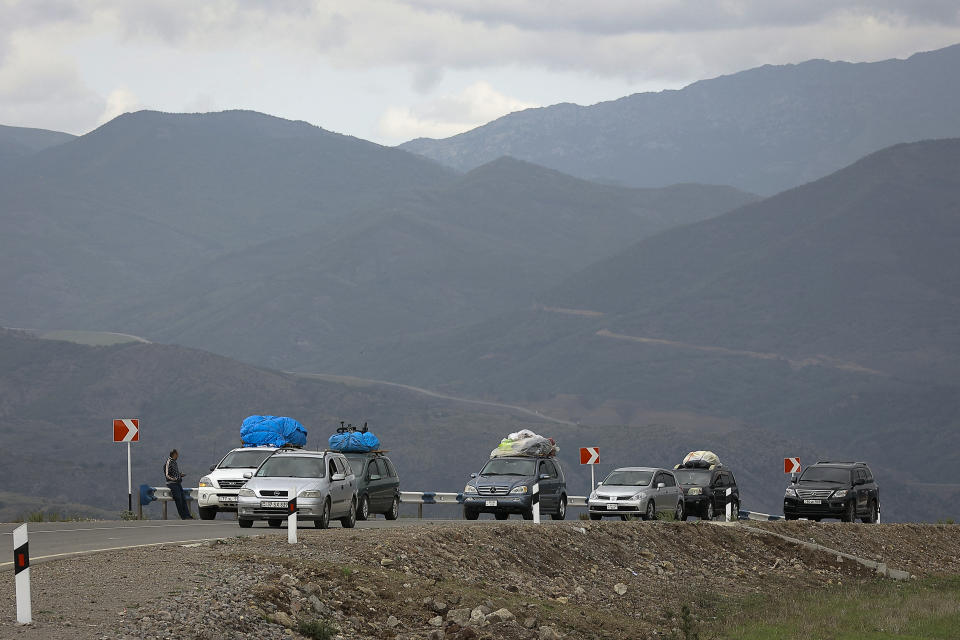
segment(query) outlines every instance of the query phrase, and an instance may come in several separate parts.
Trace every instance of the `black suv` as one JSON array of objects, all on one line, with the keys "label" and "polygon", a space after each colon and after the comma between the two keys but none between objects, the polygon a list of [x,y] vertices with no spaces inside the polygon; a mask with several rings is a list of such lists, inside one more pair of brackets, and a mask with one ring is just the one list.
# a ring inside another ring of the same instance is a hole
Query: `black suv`
[{"label": "black suv", "polygon": [[854,522],[858,517],[865,523],[879,522],[880,512],[879,491],[872,472],[865,462],[845,462],[821,461],[804,470],[798,479],[795,475],[784,496],[784,517],[788,520],[806,518],[818,521],[824,518],[838,518],[845,522]]},{"label": "black suv", "polygon": [[365,453],[355,453],[349,452],[343,454],[350,464],[357,480],[358,501],[356,514],[357,520],[367,520],[371,514],[383,513],[387,520],[396,520],[399,514],[400,495],[398,474],[390,459],[380,451]]},{"label": "black suv", "polygon": [[711,520],[718,516],[724,516],[727,502],[727,489],[732,490],[729,499],[732,504],[733,519],[737,519],[740,505],[739,490],[734,475],[719,464],[710,468],[692,468],[680,466],[674,469],[673,473],[682,489],[684,497],[684,513],[681,519],[686,520],[689,515],[697,516],[702,519]]},{"label": "black suv", "polygon": [[565,519],[567,504],[566,484],[561,466],[555,458],[542,458],[522,456],[492,457],[478,473],[473,473],[463,492],[463,511],[465,519],[476,520],[480,513],[494,513],[496,520],[505,520],[513,513],[518,513],[528,520],[533,518],[533,489],[535,484],[539,484],[539,501],[541,514],[549,513],[554,520]]}]

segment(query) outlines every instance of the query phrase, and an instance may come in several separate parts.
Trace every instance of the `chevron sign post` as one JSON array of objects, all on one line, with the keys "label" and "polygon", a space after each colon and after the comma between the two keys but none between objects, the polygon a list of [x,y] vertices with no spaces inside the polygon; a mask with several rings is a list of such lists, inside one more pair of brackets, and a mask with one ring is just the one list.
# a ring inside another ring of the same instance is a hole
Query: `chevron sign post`
[{"label": "chevron sign post", "polygon": [[582,464],[590,465],[591,475],[591,481],[590,488],[587,493],[588,497],[596,487],[594,473],[594,465],[599,464],[599,447],[582,447],[580,450],[580,463]]},{"label": "chevron sign post", "polygon": [[113,419],[113,442],[127,442],[128,474],[128,511],[132,511],[132,483],[131,442],[139,442],[139,419]]},{"label": "chevron sign post", "polygon": [[784,473],[790,474],[795,473],[799,473],[801,470],[801,466],[799,457],[790,457],[784,459]]}]

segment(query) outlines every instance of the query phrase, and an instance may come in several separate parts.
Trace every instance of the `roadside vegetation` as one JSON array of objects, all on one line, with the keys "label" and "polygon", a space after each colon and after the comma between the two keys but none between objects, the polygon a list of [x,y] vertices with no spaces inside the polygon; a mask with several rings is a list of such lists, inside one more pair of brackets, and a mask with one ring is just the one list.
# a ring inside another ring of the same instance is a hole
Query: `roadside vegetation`
[{"label": "roadside vegetation", "polygon": [[761,596],[748,600],[737,610],[726,611],[722,616],[717,636],[731,640],[876,640],[899,639],[948,640],[956,638],[960,624],[960,575],[927,578],[906,582],[898,582],[880,579],[859,584],[831,586],[825,589],[782,592],[774,596]]}]

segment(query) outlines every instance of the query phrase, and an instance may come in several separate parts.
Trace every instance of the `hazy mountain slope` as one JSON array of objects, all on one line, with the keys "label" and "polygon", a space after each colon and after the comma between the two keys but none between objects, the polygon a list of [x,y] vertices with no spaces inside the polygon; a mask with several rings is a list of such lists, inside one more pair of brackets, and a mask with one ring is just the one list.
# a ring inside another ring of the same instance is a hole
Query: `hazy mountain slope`
[{"label": "hazy mountain slope", "polygon": [[585,270],[545,297],[546,304],[592,309],[608,314],[605,326],[613,332],[754,351],[775,352],[796,359],[822,354],[899,375],[956,379],[960,339],[960,156],[960,139],[904,144],[877,153],[825,179],[745,207],[723,217],[665,233]]},{"label": "hazy mountain slope", "polygon": [[455,175],[431,161],[410,154],[309,126],[247,111],[192,115],[140,112],[119,117],[87,135],[24,159],[0,178],[0,253],[6,275],[0,293],[6,302],[0,321],[18,326],[79,327],[91,318],[82,314],[83,303],[94,309],[117,308],[117,302],[131,299],[141,287],[180,271],[207,262],[224,253],[239,250],[268,240],[319,229],[361,208],[386,202],[405,190],[442,185]]},{"label": "hazy mountain slope", "polygon": [[795,65],[765,66],[692,84],[682,90],[637,94],[587,107],[565,104],[513,113],[471,131],[443,140],[417,139],[400,147],[429,157],[461,170],[467,170],[506,154],[586,178],[637,186],[659,186],[680,182],[728,184],[756,193],[771,194],[824,176],[869,153],[896,143],[960,135],[960,48],[960,44],[936,51],[916,54],[907,59],[855,64],[814,60]]},{"label": "hazy mountain slope", "polygon": [[0,168],[11,166],[20,159],[43,149],[61,144],[73,140],[75,136],[65,133],[40,129],[0,125]]},{"label": "hazy mountain slope", "polygon": [[667,189],[629,189],[597,185],[519,161],[502,159],[478,169],[445,188],[405,194],[388,206],[354,215],[347,221],[229,255],[191,270],[164,287],[139,295],[122,317],[103,318],[99,325],[119,328],[170,342],[212,349],[220,353],[288,369],[349,372],[354,363],[366,361],[368,348],[381,342],[403,341],[410,335],[469,324],[530,303],[534,294],[556,284],[565,276],[661,229],[715,215],[753,198],[731,188],[680,185]]}]

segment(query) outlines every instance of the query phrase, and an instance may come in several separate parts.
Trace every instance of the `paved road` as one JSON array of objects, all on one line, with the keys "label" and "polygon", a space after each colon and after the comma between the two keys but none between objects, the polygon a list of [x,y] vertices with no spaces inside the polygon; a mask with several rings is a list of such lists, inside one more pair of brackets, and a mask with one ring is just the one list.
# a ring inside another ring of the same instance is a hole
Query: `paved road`
[{"label": "paved road", "polygon": [[[287,537],[286,526],[274,530],[261,521],[248,529],[241,529],[234,520],[216,520],[212,521],[106,521],[82,522],[28,523],[28,528],[31,563],[74,555],[110,550],[150,546],[167,543],[189,543],[229,537],[272,534]],[[415,526],[438,521],[402,518],[395,521],[376,519],[357,523],[357,528],[373,528]],[[21,524],[0,524],[0,549],[6,549],[9,555],[0,551],[0,558],[11,557],[10,561],[0,563],[0,570],[12,567],[12,531]],[[312,523],[301,523],[298,529],[314,529]],[[339,527],[339,523],[332,523],[331,528]]]}]

